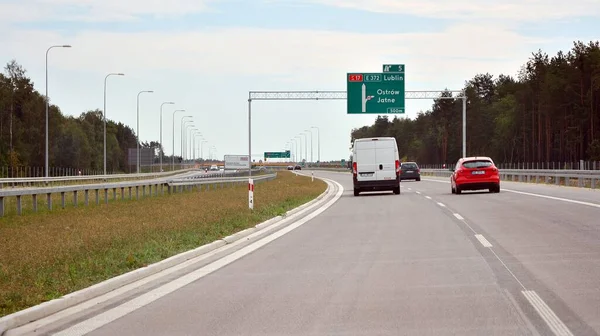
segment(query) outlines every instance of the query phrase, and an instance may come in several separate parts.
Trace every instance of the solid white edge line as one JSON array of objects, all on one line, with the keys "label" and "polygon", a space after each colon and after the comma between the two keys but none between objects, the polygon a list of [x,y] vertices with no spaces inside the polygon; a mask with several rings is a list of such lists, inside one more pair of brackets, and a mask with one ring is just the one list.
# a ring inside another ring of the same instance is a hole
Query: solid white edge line
[{"label": "solid white edge line", "polygon": [[54,334],[58,336],[79,336],[84,335],[134,311],[153,302],[158,299],[183,287],[231,263],[281,237],[316,217],[338,201],[344,191],[343,186],[335,181],[330,181],[338,186],[338,190],[335,196],[329,201],[311,213],[292,224],[280,230],[222,258],[144,294],[118,306]]},{"label": "solid white edge line", "polygon": [[459,214],[457,213],[452,214],[458,219],[462,221],[463,219],[464,221],[464,217],[463,217]]},{"label": "solid white edge line", "polygon": [[443,203],[439,202],[437,202],[438,205],[442,207],[446,207]]},{"label": "solid white edge line", "polygon": [[557,336],[574,336],[568,328],[558,317],[544,301],[539,296],[535,291],[531,290],[526,290],[521,292],[538,313],[540,316],[546,323],[553,333]]},{"label": "solid white edge line", "polygon": [[481,244],[485,247],[491,248],[492,246],[492,245],[483,235],[479,234],[475,234],[475,236]]},{"label": "solid white edge line", "polygon": [[566,202],[571,203],[588,206],[598,208],[600,208],[600,204],[593,203],[582,201],[580,201],[569,199],[564,198],[545,195],[526,192],[519,191],[508,189],[501,189],[504,191],[520,194],[537,197]]}]

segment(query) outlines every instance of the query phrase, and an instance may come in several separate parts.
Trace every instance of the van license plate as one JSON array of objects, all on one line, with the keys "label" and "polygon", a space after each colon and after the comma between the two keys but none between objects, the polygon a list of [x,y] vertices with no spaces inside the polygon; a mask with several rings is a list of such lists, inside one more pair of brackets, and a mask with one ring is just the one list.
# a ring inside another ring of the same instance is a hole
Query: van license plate
[{"label": "van license plate", "polygon": [[486,173],[483,171],[473,171],[472,174],[477,175],[481,175]]},{"label": "van license plate", "polygon": [[363,177],[372,177],[373,175],[373,173],[361,173],[360,176]]}]

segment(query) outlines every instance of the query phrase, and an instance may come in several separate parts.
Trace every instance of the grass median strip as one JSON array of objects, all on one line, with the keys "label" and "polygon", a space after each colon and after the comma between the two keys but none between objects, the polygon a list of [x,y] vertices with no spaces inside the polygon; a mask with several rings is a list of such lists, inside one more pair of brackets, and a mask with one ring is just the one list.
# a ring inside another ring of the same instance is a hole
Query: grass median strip
[{"label": "grass median strip", "polygon": [[255,189],[255,211],[248,210],[247,184],[227,188],[200,192],[196,191],[150,198],[135,202],[120,202],[89,208],[70,208],[59,211],[11,217],[0,219],[0,317],[83,288],[115,276],[158,261],[245,229],[309,201],[323,192],[327,188],[324,182],[282,171],[275,180],[256,184]]}]

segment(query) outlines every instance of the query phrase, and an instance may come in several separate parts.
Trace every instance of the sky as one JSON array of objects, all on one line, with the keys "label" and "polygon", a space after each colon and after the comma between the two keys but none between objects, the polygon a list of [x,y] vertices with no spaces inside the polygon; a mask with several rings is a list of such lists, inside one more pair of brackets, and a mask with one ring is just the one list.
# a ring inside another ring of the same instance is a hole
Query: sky
[{"label": "sky", "polygon": [[[206,141],[202,155],[207,158],[209,147],[215,146],[215,156],[248,154],[248,91],[346,90],[346,75],[350,72],[381,72],[382,64],[406,64],[405,85],[407,91],[432,90],[461,90],[467,80],[480,73],[516,75],[531,53],[540,49],[550,54],[571,49],[573,40],[590,41],[600,39],[600,0],[417,0],[16,0],[0,0],[0,60],[7,64],[12,58],[25,67],[37,90],[45,92],[45,52],[49,46],[69,44],[73,48],[53,48],[48,55],[48,87],[50,100],[65,114],[77,116],[85,111],[103,108],[104,79],[108,73],[125,73],[124,77],[110,76],[107,82],[107,118],[127,124],[137,131],[137,93],[148,89],[155,92],[140,94],[139,135],[143,141],[160,140],[160,107],[162,102],[176,102],[163,108],[163,143],[167,154],[173,149],[173,110],[180,109],[175,118],[175,153],[180,154],[180,117],[192,115],[193,125]],[[318,160],[317,127],[320,138],[320,161],[338,160],[349,157],[350,130],[372,123],[378,115],[348,114],[344,100],[320,100],[316,101],[252,101],[252,155],[257,161],[265,151],[282,151],[297,135],[303,151],[311,161],[311,137],[299,134],[313,130],[312,161]],[[418,112],[430,108],[434,101],[406,99],[406,113],[389,117],[415,118]]]}]

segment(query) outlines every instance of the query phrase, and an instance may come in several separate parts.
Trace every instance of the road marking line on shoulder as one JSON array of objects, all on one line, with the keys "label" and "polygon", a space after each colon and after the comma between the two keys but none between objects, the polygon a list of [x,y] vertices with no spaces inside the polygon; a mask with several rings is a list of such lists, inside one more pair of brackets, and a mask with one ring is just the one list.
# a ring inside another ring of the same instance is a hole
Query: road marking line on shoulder
[{"label": "road marking line on shoulder", "polygon": [[[503,188],[500,190],[504,191],[519,194],[536,197],[543,198],[560,201],[576,204],[588,206],[598,208],[600,208],[600,204],[570,199],[565,198],[546,195],[526,192]],[[428,179],[423,180],[434,182],[443,183],[449,184],[451,182],[438,180]]]},{"label": "road marking line on shoulder", "polygon": [[79,336],[84,335],[116,320],[165,296],[247,255],[295,229],[316,217],[337,202],[344,192],[343,186],[337,182],[330,181],[338,186],[338,190],[334,197],[328,202],[311,213],[292,224],[280,230],[218,260],[155,289],[133,299],[120,305],[54,334],[57,336]]},{"label": "road marking line on shoulder", "polygon": [[433,199],[429,196],[426,196],[424,197],[430,200]]},{"label": "road marking line on shoulder", "polygon": [[531,290],[525,290],[521,292],[529,302],[534,308],[556,336],[574,336],[568,328],[558,317],[544,301],[539,296],[535,291]]},{"label": "road marking line on shoulder", "polygon": [[408,190],[412,190],[413,189],[409,187]]},{"label": "road marking line on shoulder", "polygon": [[590,202],[580,201],[569,199],[564,198],[545,195],[526,192],[519,191],[508,189],[501,189],[504,191],[520,194],[537,197],[555,200],[571,203],[600,208],[600,204],[592,203]]},{"label": "road marking line on shoulder", "polygon": [[442,207],[446,207],[443,203],[437,202],[438,205]]},{"label": "road marking line on shoulder", "polygon": [[420,195],[422,193],[420,191],[416,191],[416,193]]},{"label": "road marking line on shoulder", "polygon": [[460,220],[464,220],[464,216],[463,218],[460,214],[457,213],[452,214],[458,219]]},{"label": "road marking line on shoulder", "polygon": [[492,245],[483,235],[479,234],[475,234],[475,236],[481,244],[485,247],[492,247]]}]

